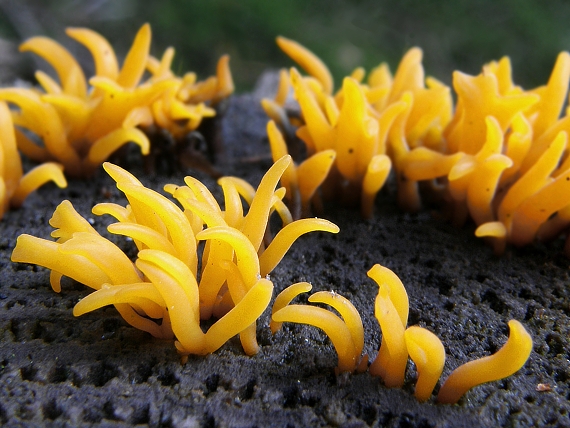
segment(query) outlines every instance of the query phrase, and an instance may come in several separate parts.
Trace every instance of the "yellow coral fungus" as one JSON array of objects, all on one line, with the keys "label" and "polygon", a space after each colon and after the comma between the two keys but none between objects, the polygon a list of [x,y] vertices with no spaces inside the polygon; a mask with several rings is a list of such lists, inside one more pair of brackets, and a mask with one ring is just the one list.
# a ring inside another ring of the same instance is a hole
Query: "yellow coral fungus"
[{"label": "yellow coral fungus", "polygon": [[[265,276],[275,267],[296,239],[302,234],[319,230],[337,233],[339,228],[326,220],[308,219],[288,223],[265,248],[263,241],[271,214],[278,209],[283,218],[290,219],[280,206],[284,191],[274,188],[291,161],[287,155],[276,162],[263,178],[257,191],[245,183],[237,182],[229,177],[220,180],[227,203],[223,212],[209,190],[195,178],[185,177],[186,186],[167,185],[166,189],[181,203],[183,209],[164,196],[146,187],[133,175],[113,164],[105,163],[104,167],[130,203],[125,207],[112,203],[99,204],[92,209],[96,215],[109,214],[119,221],[108,226],[109,232],[131,237],[138,250],[134,264],[121,249],[102,236],[65,201],[56,209],[50,223],[56,229],[52,234],[56,242],[25,235],[20,236],[12,256],[13,261],[38,264],[53,270],[50,279],[54,290],[60,291],[61,276],[68,276],[96,290],[75,305],[74,314],[78,316],[112,303],[128,323],[157,337],[168,338],[176,337],[176,347],[183,357],[192,354],[203,355],[214,351],[238,333],[247,354],[257,353],[256,322],[271,301],[273,285]],[[214,312],[220,317],[204,334],[199,321],[211,317]],[[240,192],[249,203],[249,211],[244,214]],[[197,244],[202,240],[207,241],[203,248]]]},{"label": "yellow coral fungus", "polygon": [[[37,135],[43,141],[43,147],[36,144],[23,133],[17,133],[18,145],[24,154],[37,161],[55,160],[63,164],[66,173],[73,176],[88,176],[117,149],[128,142],[133,142],[139,145],[143,154],[148,154],[150,144],[146,135],[137,128],[155,123],[171,131],[176,137],[197,127],[203,117],[211,117],[216,113],[204,102],[216,102],[233,92],[233,85],[228,66],[228,57],[223,57],[220,61],[213,91],[206,90],[199,83],[176,77],[170,72],[168,58],[164,58],[162,66],[152,68],[149,53],[151,38],[150,26],[146,24],[140,28],[120,70],[112,48],[106,39],[92,30],[81,28],[68,28],[67,34],[88,49],[92,54],[95,65],[95,75],[88,80],[93,89],[87,88],[87,81],[78,63],[68,51],[58,43],[46,37],[33,37],[21,45],[20,50],[33,52],[43,58],[55,68],[60,83],[51,79],[45,73],[37,72],[37,78],[46,93],[40,93],[34,89],[6,88],[0,90],[0,98],[18,106],[20,111],[14,113],[15,124]],[[147,66],[154,72],[150,80],[140,83]]]},{"label": "yellow coral fungus", "polygon": [[508,377],[518,371],[524,364],[527,360],[532,350],[532,339],[521,323],[512,319],[509,323],[510,333],[509,338],[503,347],[496,353],[490,356],[486,357],[466,363],[454,370],[441,387],[437,398],[439,403],[450,404],[454,404],[470,389],[480,384]]},{"label": "yellow coral fungus", "polygon": [[340,317],[325,309],[316,306],[300,305],[290,305],[290,301],[300,293],[310,291],[312,287],[306,283],[299,283],[291,286],[280,293],[276,299],[277,307],[274,307],[272,314],[272,329],[273,333],[279,330],[283,322],[291,322],[311,325],[323,330],[331,340],[338,354],[338,362],[337,373],[344,372],[352,372],[359,368],[364,342],[364,335],[362,322],[358,312],[351,302],[337,293],[324,291],[315,293],[309,297],[309,302],[322,303],[329,305],[339,312]]}]

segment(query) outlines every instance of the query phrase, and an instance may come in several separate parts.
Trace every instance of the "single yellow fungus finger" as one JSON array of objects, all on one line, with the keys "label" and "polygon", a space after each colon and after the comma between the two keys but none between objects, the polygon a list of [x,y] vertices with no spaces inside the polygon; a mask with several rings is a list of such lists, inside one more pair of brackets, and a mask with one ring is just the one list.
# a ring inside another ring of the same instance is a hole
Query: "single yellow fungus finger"
[{"label": "single yellow fungus finger", "polygon": [[380,288],[384,284],[389,286],[389,296],[397,311],[403,326],[405,327],[407,323],[409,310],[409,301],[407,293],[403,284],[397,275],[389,269],[376,263],[366,274],[377,283]]},{"label": "single yellow fungus finger", "polygon": [[295,96],[300,106],[303,116],[305,120],[306,128],[317,152],[328,149],[333,148],[335,139],[334,135],[334,131],[325,114],[321,109],[317,101],[305,82],[297,70],[291,69],[290,74]]},{"label": "single yellow fungus finger", "polygon": [[188,298],[180,283],[172,277],[166,266],[139,258],[137,261],[137,266],[155,286],[163,297],[167,307],[173,331],[177,339],[185,350],[191,353],[199,355],[203,355],[207,353],[205,346],[205,336],[200,327],[199,322],[193,308],[193,304]]},{"label": "single yellow fungus finger", "polygon": [[241,274],[248,288],[254,285],[257,281],[260,274],[260,266],[257,252],[253,245],[243,233],[235,229],[228,227],[219,226],[204,230],[196,235],[196,239],[203,240],[217,239],[226,242],[231,245],[235,252],[236,256],[236,263]]},{"label": "single yellow fungus finger", "polygon": [[100,235],[87,232],[75,232],[72,238],[59,245],[58,249],[62,254],[69,255],[78,255],[84,257],[97,266],[108,275],[112,284],[122,284],[140,282],[141,279],[133,264],[123,251],[110,241]]},{"label": "single yellow fungus finger", "polygon": [[272,297],[273,285],[268,279],[259,279],[249,290],[242,300],[236,304],[236,306],[209,328],[206,334],[206,346],[207,352],[214,352],[232,337],[243,331],[255,322],[266,309],[269,304]]},{"label": "single yellow fungus finger", "polygon": [[493,222],[489,222],[481,224],[475,231],[475,236],[489,238],[490,241],[494,249],[494,253],[497,255],[501,255],[505,252],[507,237],[507,230],[504,224],[498,221]]},{"label": "single yellow fungus finger", "polygon": [[515,116],[511,125],[512,131],[506,141],[506,156],[510,158],[513,162],[513,166],[510,168],[504,171],[501,177],[500,186],[503,186],[507,183],[511,183],[513,177],[514,177],[518,174],[522,164],[529,151],[532,144],[533,136],[533,132],[532,127],[528,119],[521,112]]},{"label": "single yellow fungus finger", "polygon": [[289,126],[289,121],[285,109],[274,101],[270,99],[265,98],[261,100],[261,105],[267,116],[273,121],[281,126],[285,128]]},{"label": "single yellow fungus finger", "polygon": [[243,234],[248,238],[257,252],[260,247],[266,227],[271,206],[272,197],[278,182],[284,172],[292,161],[290,156],[286,155],[273,164],[273,165],[263,177],[255,195],[253,199],[248,213],[245,217],[242,229]]},{"label": "single yellow fungus finger", "polygon": [[238,177],[227,176],[223,178],[232,182],[236,188],[236,189],[240,195],[245,201],[250,207],[252,202],[255,195],[255,189],[246,181]]},{"label": "single yellow fungus finger", "polygon": [[[207,246],[202,257],[202,269],[200,281],[200,315],[201,319],[207,319],[211,318],[218,296],[225,282],[228,280],[226,271],[219,267],[224,263],[234,259],[234,251],[231,245],[219,239],[212,239],[207,242]],[[238,301],[244,296],[236,294],[234,302]],[[251,279],[252,282],[256,280]],[[247,285],[251,286],[251,283]]]},{"label": "single yellow fungus finger", "polygon": [[60,85],[47,74],[42,71],[37,70],[34,75],[38,82],[46,92],[48,94],[58,95],[62,93],[62,89]]},{"label": "single yellow fungus finger", "polygon": [[72,238],[74,232],[88,232],[98,234],[98,232],[92,227],[90,223],[77,212],[69,200],[63,200],[56,208],[49,222],[52,227],[56,229],[50,234],[54,238],[58,238],[57,242],[62,243]]},{"label": "single yellow fungus finger", "polygon": [[217,88],[217,93],[213,98],[213,102],[216,103],[220,100],[227,97],[233,93],[235,88],[231,71],[229,65],[230,58],[227,54],[221,56],[218,61],[216,68]]},{"label": "single yellow fungus finger", "polygon": [[[282,134],[273,120],[270,120],[267,124],[267,132],[270,144],[273,161],[276,162],[284,156],[288,155],[288,149]],[[287,194],[289,198],[294,198],[293,194],[296,190],[297,182],[297,174],[294,162],[291,162],[283,173],[280,180],[282,185],[287,189]]]},{"label": "single yellow fungus finger", "polygon": [[95,31],[85,28],[67,28],[66,33],[68,36],[85,46],[90,52],[93,57],[95,65],[95,75],[100,76],[107,77],[116,81],[119,73],[118,63],[113,48],[106,39]]},{"label": "single yellow fungus finger", "polygon": [[[274,301],[272,309],[272,314],[289,305],[292,300],[296,297],[302,293],[308,292],[312,290],[312,285],[307,282],[301,282],[290,285],[278,294]],[[270,324],[270,328],[273,334],[274,334],[281,329],[282,323],[279,323],[271,319]]]},{"label": "single yellow fungus finger", "polygon": [[456,153],[447,155],[430,149],[426,147],[419,147],[410,151],[403,162],[403,171],[406,177],[415,181],[430,180],[448,175],[452,169],[464,155],[463,153]]},{"label": "single yellow fungus finger", "polygon": [[284,106],[288,96],[291,88],[291,84],[289,79],[289,75],[286,69],[281,69],[279,72],[279,84],[274,98],[274,102],[281,106]]},{"label": "single yellow fungus finger", "polygon": [[50,284],[52,288],[56,293],[60,293],[61,291],[61,279],[63,278],[63,274],[59,272],[52,270],[50,273]]},{"label": "single yellow fungus finger", "polygon": [[37,166],[24,175],[21,179],[10,200],[11,205],[14,207],[20,207],[28,195],[36,190],[43,185],[52,180],[58,187],[63,188],[67,187],[67,182],[63,173],[63,168],[60,164],[49,162]]},{"label": "single yellow fungus finger", "polygon": [[29,38],[18,48],[22,52],[30,51],[45,59],[55,69],[57,73],[65,93],[85,99],[87,94],[87,87],[84,75],[79,65],[72,55],[60,44],[49,38],[41,36]]},{"label": "single yellow fungus finger", "polygon": [[530,196],[534,194],[551,181],[550,177],[552,173],[557,166],[564,151],[567,145],[567,136],[566,132],[560,132],[547,149],[531,168],[527,170],[525,174],[512,185],[501,202],[498,209],[498,220],[504,223],[510,232],[514,212],[521,203]]},{"label": "single yellow fungus finger", "polygon": [[453,371],[441,387],[437,398],[438,402],[446,404],[455,404],[467,391],[475,386],[485,383],[501,379],[510,376],[519,370],[525,363],[529,357],[532,350],[532,339],[521,323],[515,320],[512,320],[508,323],[510,330],[509,338],[502,348],[493,355],[485,357],[463,364]]},{"label": "single yellow fungus finger", "polygon": [[400,61],[391,85],[392,89],[388,101],[390,103],[399,100],[404,93],[408,91],[413,91],[424,87],[424,72],[422,64],[423,51],[417,47],[413,47],[407,51]]},{"label": "single yellow fungus finger", "polygon": [[338,355],[338,372],[353,372],[356,366],[356,359],[354,351],[354,344],[349,330],[345,322],[336,315],[325,309],[313,306],[299,305],[288,305],[278,311],[274,312],[272,316],[272,320],[278,323],[291,322],[311,325],[324,331],[332,342]]},{"label": "single yellow fungus finger", "polygon": [[405,325],[402,324],[395,306],[390,298],[390,288],[386,285],[381,285],[375,304],[375,315],[380,325],[382,333],[382,341],[380,349],[376,358],[372,363],[370,367],[370,373],[374,376],[379,376],[383,378],[384,384],[388,387],[400,387],[404,384],[404,379],[407,362],[408,354],[404,337]]},{"label": "single yellow fungus finger", "polygon": [[567,95],[570,76],[570,54],[564,51],[559,54],[545,90],[541,95],[541,98],[536,107],[538,115],[533,125],[533,129],[535,137],[540,137],[546,130],[558,120]]},{"label": "single yellow fungus finger", "polygon": [[[159,68],[157,69],[155,74],[159,77],[171,77],[171,71],[170,71],[172,63],[175,53],[175,49],[172,47],[168,47],[164,52],[159,64]],[[150,54],[149,57],[150,60]]]},{"label": "single yellow fungus finger", "polygon": [[224,219],[225,223],[232,227],[239,229],[243,220],[243,207],[239,193],[233,181],[227,180],[224,176],[218,180],[218,183],[222,188],[224,196]]},{"label": "single yellow fungus finger", "polygon": [[[105,283],[111,282],[109,275],[90,260],[80,255],[72,254],[65,254],[59,251],[60,245],[54,242],[31,236],[26,234],[21,234],[17,239],[16,245],[11,256],[11,260],[15,262],[35,264],[58,272],[63,275],[67,276],[93,289],[99,289]],[[139,277],[136,282],[140,282]]]},{"label": "single yellow fungus finger", "polygon": [[367,168],[362,184],[361,209],[362,218],[370,218],[373,213],[374,201],[377,194],[384,185],[390,173],[392,164],[390,158],[382,153],[372,158]]},{"label": "single yellow fungus finger", "polygon": [[135,304],[143,309],[146,315],[156,319],[162,317],[163,310],[165,303],[161,295],[152,283],[144,282],[124,285],[111,285],[105,284],[98,290],[81,299],[73,308],[73,316],[80,316],[108,305],[120,304],[122,303]]},{"label": "single yellow fungus finger", "polygon": [[129,221],[132,213],[130,209],[114,203],[100,203],[95,205],[92,209],[92,213],[99,216],[107,214],[110,215],[120,222],[124,222]]},{"label": "single yellow fungus finger", "polygon": [[310,75],[314,77],[322,84],[324,92],[330,95],[333,90],[333,79],[331,74],[326,65],[313,53],[295,41],[280,36],[276,38],[278,46],[294,61]]},{"label": "single yellow fungus finger", "polygon": [[141,225],[136,223],[124,222],[110,224],[107,229],[110,233],[127,236],[136,241],[140,241],[142,243],[148,248],[163,251],[177,257],[177,252],[171,242],[163,235],[147,226]]},{"label": "single yellow fungus finger", "polygon": [[364,346],[364,331],[361,317],[358,311],[350,301],[337,293],[325,291],[313,293],[307,300],[312,303],[321,303],[329,305],[339,312],[351,334],[355,349],[355,356],[356,360],[359,360]]},{"label": "single yellow fungus finger", "polygon": [[116,80],[118,84],[126,88],[134,88],[139,82],[145,70],[147,60],[149,53],[151,38],[151,30],[150,25],[147,23],[140,28],[130,49],[124,61],[123,66]]},{"label": "single yellow fungus finger", "polygon": [[315,231],[323,231],[333,233],[338,233],[340,229],[330,221],[322,219],[315,218],[313,219],[300,219],[289,224],[279,231],[272,241],[259,258],[260,273],[263,277],[270,273],[279,263],[292,245],[301,235]]},{"label": "single yellow fungus finger", "polygon": [[407,349],[411,359],[415,363],[418,374],[418,378],[414,394],[418,401],[422,402],[429,399],[438,380],[442,373],[445,361],[445,349],[440,339],[434,334],[428,330],[418,326],[413,326],[406,329],[404,336]]},{"label": "single yellow fungus finger", "polygon": [[98,166],[103,162],[114,152],[119,148],[129,142],[132,142],[139,145],[143,154],[148,154],[150,149],[150,143],[147,136],[143,132],[138,129],[134,128],[127,129],[123,128],[119,128],[99,139],[91,146],[88,155],[89,162],[94,166]]},{"label": "single yellow fungus finger", "polygon": [[333,150],[325,150],[311,156],[298,166],[296,173],[302,209],[306,211],[309,209],[310,202],[318,188],[325,180],[328,176],[331,168],[335,161],[337,153]]}]

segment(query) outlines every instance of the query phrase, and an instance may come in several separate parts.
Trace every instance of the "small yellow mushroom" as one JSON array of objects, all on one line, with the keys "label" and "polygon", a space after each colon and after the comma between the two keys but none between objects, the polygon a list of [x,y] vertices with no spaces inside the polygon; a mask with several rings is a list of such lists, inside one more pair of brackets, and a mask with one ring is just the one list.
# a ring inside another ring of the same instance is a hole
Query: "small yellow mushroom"
[{"label": "small yellow mushroom", "polygon": [[510,376],[519,370],[526,362],[532,350],[532,339],[521,323],[515,320],[511,320],[508,324],[510,329],[510,334],[508,340],[502,348],[493,355],[485,357],[466,363],[454,370],[441,387],[437,398],[438,402],[445,404],[454,404],[470,389],[480,384],[497,380]]},{"label": "small yellow mushroom", "polygon": [[434,334],[428,330],[418,326],[414,326],[407,328],[404,334],[407,349],[411,359],[414,361],[418,374],[418,378],[415,389],[415,397],[421,402],[428,400],[443,370],[445,359],[445,349],[439,338]]}]

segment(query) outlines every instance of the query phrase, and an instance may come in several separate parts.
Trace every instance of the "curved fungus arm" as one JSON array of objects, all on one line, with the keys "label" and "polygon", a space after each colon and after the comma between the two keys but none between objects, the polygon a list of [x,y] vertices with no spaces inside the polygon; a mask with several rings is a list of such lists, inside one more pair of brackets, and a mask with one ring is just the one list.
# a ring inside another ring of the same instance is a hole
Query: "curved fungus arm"
[{"label": "curved fungus arm", "polygon": [[453,371],[441,387],[437,398],[438,402],[446,404],[455,404],[467,391],[475,386],[488,382],[498,380],[510,376],[519,370],[526,362],[532,350],[532,339],[521,323],[515,320],[511,320],[508,324],[510,329],[510,334],[508,339],[501,349],[494,354],[490,356],[485,357],[463,364]]},{"label": "curved fungus arm", "polygon": [[338,355],[338,372],[351,372],[355,370],[356,366],[356,358],[354,344],[349,330],[345,322],[336,315],[329,311],[320,307],[303,305],[288,305],[272,314],[272,320],[279,323],[288,322],[307,324],[323,330],[332,342]]},{"label": "curved fungus arm", "polygon": [[375,264],[366,274],[377,283],[380,288],[384,284],[389,287],[388,294],[389,292],[389,297],[396,309],[400,318],[402,325],[405,327],[407,323],[409,310],[409,299],[405,287],[397,275],[391,270],[379,264]]},{"label": "curved fungus arm", "polygon": [[373,157],[370,162],[365,173],[362,185],[361,206],[361,213],[363,218],[368,219],[373,215],[374,201],[377,194],[384,185],[390,173],[392,164],[390,158],[382,153]]},{"label": "curved fungus arm", "polygon": [[238,302],[235,307],[210,327],[205,335],[206,339],[206,349],[208,353],[213,353],[232,337],[245,330],[257,320],[265,310],[269,304],[272,296],[273,288],[272,282],[266,279],[259,279],[250,289],[240,302]]},{"label": "curved fungus arm", "polygon": [[421,402],[428,400],[442,373],[445,361],[445,349],[441,341],[435,334],[424,328],[417,326],[407,328],[404,334],[407,349],[411,359],[415,363],[418,374],[418,378],[415,390],[415,397]]},{"label": "curved fungus arm", "polygon": [[313,219],[301,219],[288,224],[284,228],[279,231],[272,241],[259,258],[260,272],[261,276],[265,276],[271,272],[278,264],[294,242],[302,235],[314,231],[323,231],[333,233],[338,233],[340,229],[334,224],[327,220],[315,218]]},{"label": "curved fungus arm", "polygon": [[142,154],[144,155],[148,154],[150,149],[150,143],[147,136],[143,132],[136,128],[119,128],[112,131],[108,134],[95,141],[89,150],[88,156],[89,166],[95,168],[105,161],[109,156],[119,148],[129,142],[133,142],[140,146]]},{"label": "curved fungus arm", "polygon": [[313,53],[299,43],[281,36],[276,37],[277,45],[293,60],[310,75],[316,78],[322,85],[325,92],[330,95],[333,90],[333,78],[327,66]]},{"label": "curved fungus arm", "polygon": [[243,219],[243,207],[239,193],[233,181],[227,180],[224,176],[218,180],[218,183],[222,188],[224,196],[224,217],[225,223],[232,227],[239,228]]},{"label": "curved fungus arm", "polygon": [[330,170],[336,159],[336,152],[331,149],[316,153],[307,159],[298,166],[297,171],[298,190],[300,194],[301,205],[303,210],[307,212],[311,200],[317,190],[329,175]]},{"label": "curved fungus arm", "polygon": [[107,77],[116,81],[119,73],[118,63],[113,48],[105,38],[95,31],[85,28],[67,28],[65,31],[68,36],[85,46],[90,52],[93,57],[95,65],[95,74],[99,76]]},{"label": "curved fungus arm", "polygon": [[141,308],[147,316],[157,319],[162,318],[163,310],[166,306],[163,298],[156,288],[152,283],[145,282],[121,285],[113,285],[105,284],[98,290],[81,299],[73,309],[73,316],[79,316],[105,306],[125,303],[130,304],[134,304]]},{"label": "curved fungus arm", "polygon": [[355,353],[357,360],[360,358],[364,345],[364,331],[362,321],[359,312],[350,301],[337,293],[326,291],[321,291],[315,293],[308,298],[308,301],[312,303],[321,303],[329,305],[339,312],[351,334],[355,349]]},{"label": "curved fungus arm", "polygon": [[110,215],[120,222],[127,222],[131,220],[132,212],[129,207],[124,207],[118,204],[112,203],[100,203],[95,205],[92,209],[92,213],[99,216],[107,214]]},{"label": "curved fungus arm", "polygon": [[63,173],[63,166],[57,163],[49,162],[37,166],[24,175],[21,179],[10,199],[10,204],[14,207],[20,207],[29,194],[33,192],[43,185],[50,181],[54,182],[58,187],[63,188],[67,187],[67,182]]},{"label": "curved fungus arm", "polygon": [[286,155],[273,164],[272,166],[263,177],[260,183],[251,203],[249,211],[245,217],[242,229],[243,234],[249,239],[256,251],[260,248],[264,236],[269,215],[272,205],[272,198],[277,184],[284,172],[292,161],[291,156]]},{"label": "curved fungus arm", "polygon": [[[313,286],[307,282],[300,282],[291,285],[286,288],[278,294],[274,301],[272,309],[272,315],[276,312],[290,304],[293,299],[302,293],[310,292]],[[282,323],[279,323],[271,319],[270,324],[270,328],[273,334],[274,334],[281,329]]]}]

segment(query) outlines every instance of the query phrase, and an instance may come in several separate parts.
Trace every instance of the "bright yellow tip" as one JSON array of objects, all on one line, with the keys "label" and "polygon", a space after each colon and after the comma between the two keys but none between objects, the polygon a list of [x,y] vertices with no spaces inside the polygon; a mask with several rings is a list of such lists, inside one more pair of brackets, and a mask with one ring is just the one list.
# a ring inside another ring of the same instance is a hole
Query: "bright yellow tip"
[{"label": "bright yellow tip", "polygon": [[446,404],[454,404],[470,389],[480,384],[497,380],[510,376],[519,370],[526,362],[532,350],[532,339],[521,323],[512,319],[509,323],[510,333],[509,338],[503,347],[493,355],[485,357],[466,363],[454,370],[441,387],[437,398],[438,402]]},{"label": "bright yellow tip", "polygon": [[314,77],[322,84],[324,92],[329,95],[332,94],[333,88],[333,79],[326,65],[313,53],[295,41],[279,36],[276,40],[279,47],[292,59],[296,62],[310,75]]},{"label": "bright yellow tip", "polygon": [[418,378],[415,390],[415,397],[421,402],[428,400],[443,370],[445,359],[445,349],[440,339],[434,334],[428,330],[417,326],[407,328],[404,334],[407,349],[411,359],[414,361],[418,374]]},{"label": "bright yellow tip", "polygon": [[136,36],[132,46],[127,55],[123,64],[123,66],[116,80],[119,85],[128,88],[134,88],[139,82],[144,72],[150,48],[151,38],[151,30],[150,25],[147,23],[141,27]]},{"label": "bright yellow tip", "polygon": [[95,31],[85,28],[67,28],[66,33],[67,35],[85,46],[92,54],[95,64],[95,74],[103,77],[107,77],[113,80],[117,79],[119,73],[117,60],[113,48],[106,39]]},{"label": "bright yellow tip", "polygon": [[67,182],[63,174],[63,167],[59,164],[50,162],[39,165],[27,173],[20,181],[11,198],[10,202],[12,206],[17,207],[21,206],[28,195],[43,185],[52,180],[58,187],[62,188],[67,187]]}]

